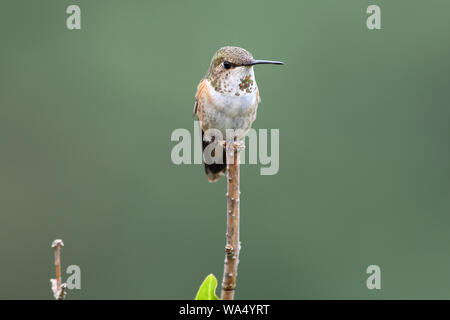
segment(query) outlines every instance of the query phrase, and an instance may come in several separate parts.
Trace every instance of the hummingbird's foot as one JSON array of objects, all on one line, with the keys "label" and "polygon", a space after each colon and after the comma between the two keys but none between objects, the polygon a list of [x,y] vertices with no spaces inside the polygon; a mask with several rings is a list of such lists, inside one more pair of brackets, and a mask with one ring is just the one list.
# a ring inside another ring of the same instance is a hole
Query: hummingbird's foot
[{"label": "hummingbird's foot", "polygon": [[222,148],[224,148],[225,149],[227,145],[227,144],[226,140],[220,140],[219,139],[218,144],[222,146]]},{"label": "hummingbird's foot", "polygon": [[229,141],[228,143],[225,141],[221,141],[223,147],[230,156],[233,156],[234,152],[239,152],[244,150],[245,148],[245,142],[240,140],[236,140],[238,141]]},{"label": "hummingbird's foot", "polygon": [[227,143],[225,140],[217,139],[216,136],[206,137],[205,135],[204,140],[204,141],[209,143],[210,144],[218,145],[224,149],[226,149]]},{"label": "hummingbird's foot", "polygon": [[245,142],[240,140],[236,141],[234,141],[233,144],[235,150],[237,151],[241,151],[245,150]]}]

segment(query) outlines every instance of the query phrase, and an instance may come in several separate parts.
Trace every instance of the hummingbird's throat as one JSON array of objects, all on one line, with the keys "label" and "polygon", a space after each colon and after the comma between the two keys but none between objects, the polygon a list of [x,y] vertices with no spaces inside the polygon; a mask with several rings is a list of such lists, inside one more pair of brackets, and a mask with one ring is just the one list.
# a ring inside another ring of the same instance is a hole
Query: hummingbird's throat
[{"label": "hummingbird's throat", "polygon": [[217,77],[209,80],[212,86],[217,92],[227,95],[233,95],[238,96],[248,94],[252,94],[256,88],[256,84],[254,75],[253,68],[240,67],[221,74]]},{"label": "hummingbird's throat", "polygon": [[253,82],[255,82],[251,79],[251,75],[249,75],[244,78],[242,78],[240,84],[239,82],[239,87],[241,91],[244,91],[244,89],[246,93],[251,93],[253,88]]}]

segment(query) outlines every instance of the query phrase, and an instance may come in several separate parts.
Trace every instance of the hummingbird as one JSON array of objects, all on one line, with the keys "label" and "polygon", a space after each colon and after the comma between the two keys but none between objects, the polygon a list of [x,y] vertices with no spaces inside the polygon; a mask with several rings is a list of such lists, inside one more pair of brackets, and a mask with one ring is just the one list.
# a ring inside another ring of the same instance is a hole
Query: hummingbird
[{"label": "hummingbird", "polygon": [[[260,64],[269,64],[282,65],[284,62],[267,60],[255,60],[250,52],[240,47],[226,46],[221,48],[213,55],[207,75],[198,84],[195,100],[193,115],[197,115],[202,133],[202,143],[203,151],[210,143],[224,143],[224,141],[218,141],[214,135],[206,136],[204,132],[218,130],[224,138],[228,129],[232,129],[236,133],[233,138],[236,144],[242,143],[256,117],[257,107],[261,100],[255,77],[253,66]],[[227,166],[224,152],[221,163],[204,164],[205,171],[208,181],[215,182],[225,173]]]}]

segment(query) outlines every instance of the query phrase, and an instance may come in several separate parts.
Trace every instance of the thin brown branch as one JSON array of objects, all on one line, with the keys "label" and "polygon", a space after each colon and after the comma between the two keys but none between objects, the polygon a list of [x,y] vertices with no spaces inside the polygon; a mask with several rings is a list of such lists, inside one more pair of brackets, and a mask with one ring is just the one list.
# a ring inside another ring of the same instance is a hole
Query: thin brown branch
[{"label": "thin brown branch", "polygon": [[227,228],[226,239],[224,272],[222,284],[222,300],[233,300],[235,291],[239,259],[240,244],[239,237],[239,225],[240,213],[239,198],[240,194],[239,185],[240,184],[239,177],[239,151],[243,148],[243,144],[239,142],[227,143]]},{"label": "thin brown branch", "polygon": [[54,279],[49,279],[52,284],[52,289],[54,296],[56,300],[63,300],[65,296],[66,292],[66,283],[62,284],[61,277],[61,259],[60,257],[61,253],[61,249],[64,245],[63,241],[59,239],[55,239],[52,244],[52,248],[54,248],[55,258],[56,278]]}]

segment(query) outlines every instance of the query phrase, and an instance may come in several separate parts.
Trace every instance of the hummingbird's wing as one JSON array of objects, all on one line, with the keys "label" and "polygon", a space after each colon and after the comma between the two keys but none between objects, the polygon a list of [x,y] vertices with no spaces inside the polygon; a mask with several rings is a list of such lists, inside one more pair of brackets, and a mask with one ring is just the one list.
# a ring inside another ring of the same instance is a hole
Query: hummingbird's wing
[{"label": "hummingbird's wing", "polygon": [[202,97],[204,93],[205,93],[207,89],[206,87],[207,83],[207,79],[205,78],[203,79],[202,79],[198,85],[196,94],[195,95],[195,100],[193,112],[193,116],[195,116],[196,113],[199,117],[199,120],[201,120],[200,118],[201,116],[202,102]]},{"label": "hummingbird's wing", "polygon": [[[208,94],[207,79],[205,78],[199,83],[195,97],[195,102],[194,106],[193,115],[197,114],[198,118],[200,122],[200,126],[202,141],[202,149],[204,150],[210,144],[215,142],[205,141],[204,138],[204,132],[202,126],[203,111],[204,107],[205,99],[208,99]],[[223,153],[222,163],[214,163],[210,164],[204,163],[204,167],[207,178],[209,182],[215,182],[225,173],[226,169],[226,153]]]},{"label": "hummingbird's wing", "polygon": [[198,104],[197,99],[194,104],[193,112],[193,116],[195,116],[197,112]]}]

